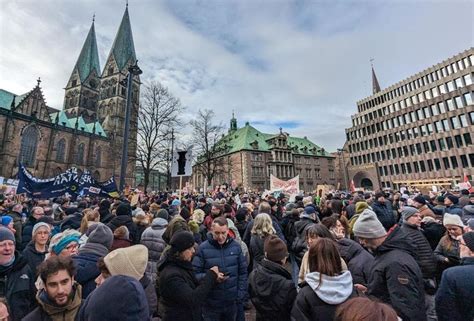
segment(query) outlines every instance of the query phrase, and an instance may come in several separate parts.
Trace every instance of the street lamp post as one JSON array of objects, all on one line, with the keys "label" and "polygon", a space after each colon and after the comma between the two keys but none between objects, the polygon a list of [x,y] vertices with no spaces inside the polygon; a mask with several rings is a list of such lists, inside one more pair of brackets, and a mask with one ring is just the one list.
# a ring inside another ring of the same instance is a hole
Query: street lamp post
[{"label": "street lamp post", "polygon": [[346,166],[344,158],[344,152],[347,150],[343,149],[338,149],[337,151],[339,152],[342,157],[342,167],[344,179],[344,186],[346,191],[348,190],[348,186],[347,184],[348,182],[347,177]]},{"label": "street lamp post", "polygon": [[120,192],[123,192],[125,184],[125,180],[127,164],[128,160],[128,143],[130,127],[131,102],[132,96],[132,86],[133,76],[142,74],[142,70],[138,66],[136,61],[134,65],[131,65],[128,69],[128,74],[126,79],[127,89],[126,107],[125,124],[123,139],[121,166],[120,179],[119,188]]}]

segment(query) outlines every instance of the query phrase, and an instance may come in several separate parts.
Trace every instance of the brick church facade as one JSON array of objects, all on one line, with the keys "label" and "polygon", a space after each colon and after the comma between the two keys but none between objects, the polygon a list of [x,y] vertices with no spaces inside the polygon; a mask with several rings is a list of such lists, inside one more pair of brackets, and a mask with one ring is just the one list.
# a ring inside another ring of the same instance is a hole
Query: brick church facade
[{"label": "brick church facade", "polygon": [[[73,166],[82,171],[88,168],[96,179],[102,181],[114,176],[118,182],[120,172],[122,147],[125,123],[126,85],[123,80],[127,77],[129,66],[135,63],[136,59],[128,9],[126,8],[112,47],[103,69],[100,68],[94,22],[91,27],[70,77],[66,84],[63,110],[56,110],[46,105],[42,92],[40,79],[32,90],[20,96],[0,88],[0,176],[9,178],[15,176],[20,162],[24,164],[34,176],[44,178],[51,177]],[[137,123],[139,103],[140,80],[138,76],[133,76],[128,162],[126,174],[126,182],[133,185],[137,143]]]}]

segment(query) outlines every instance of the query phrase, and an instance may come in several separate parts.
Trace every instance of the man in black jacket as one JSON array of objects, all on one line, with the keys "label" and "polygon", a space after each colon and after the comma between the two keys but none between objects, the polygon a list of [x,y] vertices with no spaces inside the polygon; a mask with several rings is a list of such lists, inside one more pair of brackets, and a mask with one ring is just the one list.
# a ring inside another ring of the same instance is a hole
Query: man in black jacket
[{"label": "man in black jacket", "polygon": [[276,321],[289,321],[291,309],[297,294],[295,284],[292,282],[291,275],[284,267],[288,254],[287,248],[286,244],[275,235],[271,235],[265,240],[264,247],[265,257],[249,276],[250,297],[257,311],[257,321],[271,320]]},{"label": "man in black jacket", "polygon": [[375,194],[375,200],[372,205],[372,208],[380,222],[387,231],[394,226],[396,222],[392,207],[390,202],[385,199],[384,193],[380,192]]},{"label": "man in black jacket", "polygon": [[12,319],[14,321],[20,320],[31,311],[34,305],[34,295],[35,291],[34,282],[34,277],[29,266],[26,261],[15,248],[15,236],[10,230],[4,227],[0,227],[0,296],[5,297],[8,304],[10,306]]},{"label": "man in black jacket", "polygon": [[366,290],[368,295],[376,297],[385,303],[390,304],[404,321],[421,321],[426,320],[423,279],[421,271],[415,259],[416,255],[415,250],[411,244],[411,240],[409,236],[398,227],[388,235],[384,228],[373,211],[364,211],[355,224],[353,229],[354,235],[358,237],[360,244],[374,252],[375,258],[371,271],[367,288],[356,284],[356,287],[360,290]]}]

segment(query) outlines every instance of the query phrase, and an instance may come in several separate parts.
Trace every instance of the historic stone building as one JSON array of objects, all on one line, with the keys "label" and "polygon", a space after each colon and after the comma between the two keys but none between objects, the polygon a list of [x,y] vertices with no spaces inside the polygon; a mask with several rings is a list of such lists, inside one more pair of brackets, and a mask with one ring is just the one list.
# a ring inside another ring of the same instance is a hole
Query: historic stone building
[{"label": "historic stone building", "polygon": [[[243,127],[237,129],[237,120],[232,116],[229,132],[217,144],[217,149],[221,151],[219,157],[222,162],[222,169],[217,172],[212,182],[208,182],[208,185],[213,186],[225,183],[256,191],[262,191],[270,186],[270,173],[280,179],[287,180],[297,175],[300,175],[300,189],[309,192],[315,190],[317,185],[322,184],[335,185],[334,157],[306,137],[294,137],[280,129],[280,133],[272,134],[262,133],[247,122]],[[205,182],[204,176],[195,164],[193,168],[192,186],[197,189],[204,188]]]},{"label": "historic stone building", "polygon": [[[15,177],[20,161],[37,177],[51,177],[74,165],[81,170],[89,169],[98,180],[104,180],[113,175],[119,180],[123,139],[126,98],[126,84],[122,82],[127,77],[128,67],[136,62],[136,57],[129,15],[127,6],[102,73],[100,68],[94,22],[91,27],[70,77],[66,84],[63,110],[56,110],[46,105],[40,85],[40,80],[30,92],[18,96],[0,88],[0,176]],[[137,121],[139,102],[140,79],[134,75],[132,89],[131,127],[126,182],[133,185],[137,134]]]},{"label": "historic stone building", "polygon": [[473,142],[474,120],[473,85],[474,61],[474,47],[465,51],[382,90],[372,68],[373,88],[373,95],[362,100],[357,103],[358,112],[352,116],[352,127],[346,130],[347,141],[345,147],[349,182],[353,179],[356,187],[362,187],[370,189],[391,188],[399,188],[403,186],[411,186],[429,188],[434,185],[448,187],[462,180],[463,175],[474,175],[474,147]]}]

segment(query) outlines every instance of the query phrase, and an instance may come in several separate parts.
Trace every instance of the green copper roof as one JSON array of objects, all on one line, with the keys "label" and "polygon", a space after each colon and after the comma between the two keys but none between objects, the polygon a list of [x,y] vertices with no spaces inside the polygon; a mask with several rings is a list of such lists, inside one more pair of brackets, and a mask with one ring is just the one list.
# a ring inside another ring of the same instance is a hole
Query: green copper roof
[{"label": "green copper roof", "polygon": [[58,125],[64,126],[68,128],[75,129],[76,120],[78,123],[78,130],[82,130],[87,133],[94,134],[104,137],[108,137],[107,136],[100,123],[98,122],[95,123],[95,132],[94,129],[94,123],[85,123],[83,117],[76,117],[68,118],[67,114],[63,111],[58,111],[60,112],[55,112],[50,114],[51,121],[56,124],[56,118],[59,114]]},{"label": "green copper roof", "polygon": [[129,15],[127,6],[112,47],[109,57],[113,54],[118,67],[121,71],[126,65],[129,60],[135,61],[136,57]]},{"label": "green copper roof", "polygon": [[28,93],[23,94],[21,95],[17,95],[2,89],[0,89],[0,108],[10,110],[13,100],[15,100],[14,108],[15,106],[16,108],[27,95]]},{"label": "green copper roof", "polygon": [[[244,150],[269,151],[271,147],[266,140],[279,135],[262,133],[247,123],[246,125],[224,136],[217,144],[217,148],[224,148],[226,145],[225,152],[226,154]],[[329,156],[331,155],[306,138],[302,138],[289,136],[287,138],[288,147],[293,148],[293,153],[304,155],[308,155]]]},{"label": "green copper roof", "polygon": [[100,68],[98,50],[95,31],[94,22],[93,22],[86,39],[78,59],[75,66],[75,70],[77,68],[80,78],[81,82],[85,81],[89,76],[94,69],[97,75],[100,75]]}]

